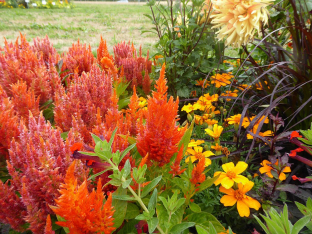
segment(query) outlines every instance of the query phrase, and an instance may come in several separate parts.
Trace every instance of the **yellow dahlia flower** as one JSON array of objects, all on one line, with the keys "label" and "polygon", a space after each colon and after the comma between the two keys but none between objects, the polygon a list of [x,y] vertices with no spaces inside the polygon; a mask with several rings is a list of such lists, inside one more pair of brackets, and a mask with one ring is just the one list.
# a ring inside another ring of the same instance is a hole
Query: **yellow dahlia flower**
[{"label": "yellow dahlia flower", "polygon": [[213,4],[214,12],[211,18],[214,19],[210,22],[214,24],[213,28],[219,28],[221,29],[217,32],[219,40],[226,38],[226,45],[230,45],[235,47],[239,47],[243,44],[246,45],[249,41],[253,40],[254,35],[256,30],[260,31],[261,25],[263,24],[267,24],[268,20],[268,10],[265,8],[275,0],[212,0]]}]

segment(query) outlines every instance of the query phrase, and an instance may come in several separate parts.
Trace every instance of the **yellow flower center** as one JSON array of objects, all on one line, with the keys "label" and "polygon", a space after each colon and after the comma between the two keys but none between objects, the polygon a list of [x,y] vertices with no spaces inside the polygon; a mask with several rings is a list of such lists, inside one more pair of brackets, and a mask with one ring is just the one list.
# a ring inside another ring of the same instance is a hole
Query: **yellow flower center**
[{"label": "yellow flower center", "polygon": [[229,171],[226,173],[227,177],[229,177],[231,179],[236,177],[236,173],[231,171]]}]

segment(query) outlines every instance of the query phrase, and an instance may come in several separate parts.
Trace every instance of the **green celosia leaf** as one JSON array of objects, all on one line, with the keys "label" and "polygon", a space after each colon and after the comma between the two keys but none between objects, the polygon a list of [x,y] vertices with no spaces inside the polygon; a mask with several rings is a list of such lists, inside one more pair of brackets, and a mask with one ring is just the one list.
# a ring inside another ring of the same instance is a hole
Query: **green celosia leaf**
[{"label": "green celosia leaf", "polygon": [[142,192],[141,197],[142,198],[146,196],[160,181],[162,177],[163,176],[158,176],[158,177],[152,180],[149,184],[144,187]]},{"label": "green celosia leaf", "polygon": [[102,140],[96,135],[92,133],[91,134],[91,135],[96,145],[98,142],[102,142]]},{"label": "green celosia leaf", "polygon": [[151,218],[151,219],[147,221],[148,225],[148,229],[149,233],[153,233],[157,226],[159,221],[157,217],[155,217]]},{"label": "green celosia leaf", "polygon": [[126,215],[127,209],[128,200],[118,199],[117,200],[116,196],[127,196],[127,189],[125,189],[121,187],[120,187],[113,193],[113,197],[112,206],[113,206],[115,211],[113,216],[114,220],[114,226],[115,228],[119,228],[122,224],[124,220]]},{"label": "green celosia leaf", "polygon": [[140,210],[138,206],[133,203],[130,203],[130,201],[127,205],[127,211],[125,217],[125,219],[133,219],[140,214]]},{"label": "green celosia leaf", "polygon": [[122,183],[122,188],[124,188],[124,189],[128,187],[130,184],[132,180],[132,178],[131,178],[127,180]]},{"label": "green celosia leaf", "polygon": [[114,138],[118,128],[116,127],[111,136],[109,143],[108,143],[110,148],[111,148]]},{"label": "green celosia leaf", "polygon": [[132,150],[136,145],[137,144],[133,144],[129,146],[123,151],[119,160],[119,162],[122,161],[122,160],[130,150]]},{"label": "green celosia leaf", "polygon": [[125,164],[123,170],[122,168],[123,174],[121,175],[125,178],[127,178],[129,176],[131,169],[131,165],[129,159],[128,159]]},{"label": "green celosia leaf", "polygon": [[179,234],[183,232],[185,230],[195,225],[195,223],[193,222],[182,222],[184,223],[177,224],[175,225],[171,228],[169,233],[172,234]]},{"label": "green celosia leaf", "polygon": [[148,208],[149,212],[153,215],[155,213],[155,209],[157,201],[157,189],[155,188],[151,197],[148,204]]},{"label": "green celosia leaf", "polygon": [[195,203],[190,203],[189,206],[192,211],[196,213],[200,213],[201,212],[201,208]]}]

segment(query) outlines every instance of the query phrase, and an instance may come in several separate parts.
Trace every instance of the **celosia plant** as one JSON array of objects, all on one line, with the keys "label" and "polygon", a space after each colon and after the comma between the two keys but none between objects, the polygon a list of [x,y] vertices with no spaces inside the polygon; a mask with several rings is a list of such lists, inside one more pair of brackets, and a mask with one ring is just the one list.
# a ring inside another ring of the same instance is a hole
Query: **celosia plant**
[{"label": "celosia plant", "polygon": [[75,163],[74,161],[67,171],[64,182],[61,186],[60,192],[61,196],[56,201],[57,206],[52,208],[55,213],[65,219],[65,221],[61,221],[55,222],[59,225],[68,228],[70,233],[82,234],[87,233],[99,233],[110,234],[117,228],[113,227],[113,217],[114,211],[112,205],[112,194],[109,195],[107,200],[104,205],[104,195],[102,191],[102,184],[100,179],[97,183],[97,190],[90,193],[87,188],[88,184],[86,179],[80,186],[75,176]]},{"label": "celosia plant", "polygon": [[[10,155],[10,159],[8,162],[8,170],[12,178],[10,185],[6,182],[1,199],[5,200],[10,198],[17,200],[13,195],[12,192],[21,194],[21,199],[16,204],[17,208],[20,212],[19,216],[13,216],[15,211],[8,214],[8,219],[1,219],[2,222],[14,225],[23,224],[25,221],[30,224],[29,229],[34,233],[42,234],[45,226],[47,215],[53,213],[49,205],[55,205],[54,201],[59,195],[58,187],[63,182],[66,171],[73,159],[70,157],[71,153],[68,147],[76,141],[81,141],[81,138],[73,136],[70,132],[65,143],[61,137],[61,133],[58,129],[53,129],[49,123],[45,123],[45,119],[41,115],[37,120],[30,114],[28,127],[22,123],[19,129],[20,133],[19,140],[12,139],[11,147],[9,151]],[[76,168],[79,173],[79,178],[83,179],[87,171],[80,166]],[[0,209],[3,214],[7,211],[7,206],[1,206]],[[18,217],[22,219],[17,220]]]},{"label": "celosia plant", "polygon": [[185,131],[185,128],[178,131],[177,119],[178,120],[177,114],[179,99],[175,103],[172,96],[167,102],[167,89],[165,75],[165,65],[163,65],[160,76],[155,85],[156,91],[153,92],[153,96],[148,98],[148,103],[147,107],[146,120],[145,125],[142,118],[138,124],[137,147],[140,154],[143,155],[149,154],[149,160],[159,163],[159,167],[168,163],[173,155],[178,149],[177,145],[181,139]]}]

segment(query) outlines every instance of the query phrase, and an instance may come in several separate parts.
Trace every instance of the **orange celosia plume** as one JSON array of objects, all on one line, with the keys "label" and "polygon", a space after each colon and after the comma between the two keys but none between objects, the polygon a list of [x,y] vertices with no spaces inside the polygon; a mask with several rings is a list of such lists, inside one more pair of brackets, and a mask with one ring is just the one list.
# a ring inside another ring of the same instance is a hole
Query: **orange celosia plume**
[{"label": "orange celosia plume", "polygon": [[80,234],[93,233],[98,233],[111,234],[115,229],[113,226],[113,217],[114,211],[112,205],[112,194],[109,195],[107,200],[103,206],[104,196],[102,189],[101,179],[97,182],[97,190],[89,193],[87,186],[87,179],[79,186],[74,174],[75,167],[75,163],[71,163],[73,164],[68,168],[64,182],[61,186],[61,191],[60,189],[61,196],[56,201],[57,207],[53,207],[53,211],[58,215],[65,219],[67,221],[62,221],[56,222],[58,225],[69,228],[70,233]]},{"label": "orange celosia plume", "polygon": [[146,122],[144,125],[142,118],[138,123],[137,147],[140,154],[145,155],[149,152],[149,160],[158,162],[160,167],[161,166],[168,163],[173,155],[178,149],[177,143],[181,140],[186,128],[182,128],[179,132],[177,123],[178,103],[179,101],[174,102],[172,97],[167,101],[167,89],[165,75],[165,65],[163,65],[160,73],[160,77],[156,83],[155,87],[157,91],[153,93],[153,97],[149,97],[148,102],[148,106],[146,114]]}]

